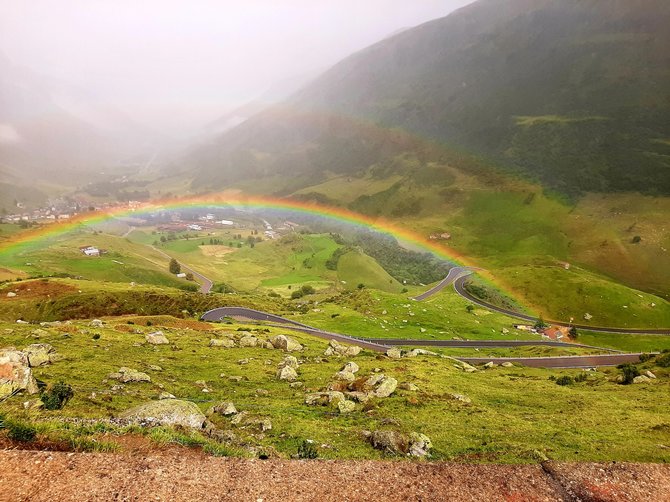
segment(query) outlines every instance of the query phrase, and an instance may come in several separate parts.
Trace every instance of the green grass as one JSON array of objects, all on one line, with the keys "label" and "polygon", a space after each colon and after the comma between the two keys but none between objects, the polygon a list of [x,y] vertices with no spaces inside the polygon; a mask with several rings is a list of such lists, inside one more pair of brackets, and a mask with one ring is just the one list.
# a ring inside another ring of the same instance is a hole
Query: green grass
[{"label": "green grass", "polygon": [[[589,374],[587,381],[566,387],[557,386],[549,377],[581,374],[580,370],[547,370],[513,367],[466,374],[454,368],[450,360],[427,356],[398,360],[378,359],[375,354],[364,351],[355,359],[363,376],[378,367],[401,382],[415,382],[420,392],[397,391],[392,397],[376,401],[365,413],[359,404],[354,414],[343,415],[304,405],[304,390],[294,390],[274,378],[275,367],[284,354],[278,351],[258,348],[211,349],[206,346],[217,330],[255,329],[244,325],[213,325],[208,329],[184,329],[177,320],[164,326],[130,326],[122,319],[109,318],[104,328],[93,328],[81,323],[63,327],[71,333],[66,338],[59,327],[45,327],[37,342],[51,343],[66,359],[50,366],[35,368],[36,377],[48,383],[62,379],[72,384],[76,395],[60,412],[24,412],[22,395],[4,402],[6,413],[37,423],[40,434],[65,437],[77,448],[96,451],[114,449],[114,426],[79,428],[57,433],[63,426],[59,418],[103,419],[149,399],[153,399],[162,389],[196,403],[204,410],[217,401],[233,399],[237,409],[272,420],[272,429],[260,435],[252,428],[237,428],[222,418],[213,418],[218,428],[232,431],[244,445],[213,442],[198,433],[161,428],[143,431],[158,444],[177,444],[201,448],[213,455],[244,455],[247,447],[264,450],[273,449],[286,458],[294,454],[304,439],[314,440],[321,458],[383,458],[381,453],[371,448],[361,437],[360,431],[388,427],[382,423],[393,418],[395,429],[424,432],[434,441],[434,459],[469,461],[536,462],[536,450],[553,459],[591,461],[649,461],[662,462],[670,460],[667,451],[657,446],[669,442],[667,427],[670,417],[665,401],[670,383],[668,369],[653,368],[659,378],[648,385],[621,386],[611,381],[619,370],[607,369]],[[344,362],[333,357],[318,364],[314,359],[326,348],[326,341],[295,333],[288,334],[307,346],[298,374],[308,390],[324,388]],[[109,392],[114,382],[105,380],[107,374],[125,365],[150,373],[152,383],[127,383],[121,392]],[[25,346],[33,326],[0,325],[2,345]],[[175,347],[142,345],[144,332],[162,328]],[[470,406],[448,398],[451,393],[465,394],[473,401]],[[205,395],[194,381],[205,380],[212,392]],[[108,443],[97,446],[92,439],[105,437]],[[227,376],[243,376],[242,382],[232,382]],[[162,371],[149,370],[151,364],[162,366]],[[91,338],[92,331],[101,334],[99,341]],[[245,366],[236,362],[244,357],[250,360]],[[265,336],[283,332],[273,328]],[[258,395],[259,388],[269,391],[267,395]]]},{"label": "green grass", "polygon": [[338,278],[346,289],[355,289],[360,283],[366,287],[384,291],[398,293],[402,290],[403,286],[383,269],[376,260],[358,251],[352,251],[341,256],[338,262],[337,273]]}]

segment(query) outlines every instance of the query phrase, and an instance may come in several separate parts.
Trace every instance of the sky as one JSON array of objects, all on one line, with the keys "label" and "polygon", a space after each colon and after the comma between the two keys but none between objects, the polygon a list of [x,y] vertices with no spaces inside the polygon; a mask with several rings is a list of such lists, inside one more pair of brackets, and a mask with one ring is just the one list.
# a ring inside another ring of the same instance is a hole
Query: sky
[{"label": "sky", "polygon": [[399,30],[441,17],[473,0],[97,0],[0,0],[0,51],[11,60],[43,74],[58,78],[94,93],[101,101],[147,122],[156,122],[178,116],[187,121],[213,119],[225,111],[260,96],[270,88],[300,81],[327,68],[346,56]]}]

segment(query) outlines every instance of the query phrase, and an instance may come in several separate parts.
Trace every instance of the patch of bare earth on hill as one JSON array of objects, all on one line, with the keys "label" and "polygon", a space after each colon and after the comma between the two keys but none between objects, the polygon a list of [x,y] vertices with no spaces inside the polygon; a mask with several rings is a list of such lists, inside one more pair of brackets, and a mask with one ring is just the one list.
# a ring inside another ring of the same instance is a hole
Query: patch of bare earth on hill
[{"label": "patch of bare earth on hill", "polygon": [[187,448],[155,451],[131,448],[132,454],[77,453],[16,450],[0,450],[0,501],[159,500],[182,501],[204,499],[208,500],[293,501],[317,500],[321,502],[346,500],[353,501],[385,500],[392,501],[419,500],[558,501],[568,500],[601,501],[667,500],[670,492],[670,467],[661,465],[625,464],[580,464],[510,465],[383,461],[265,460],[211,457]]},{"label": "patch of bare earth on hill", "polygon": [[[73,286],[59,282],[38,279],[36,280],[13,283],[3,288],[0,292],[0,299],[8,300],[19,299],[50,298],[54,298],[79,291]],[[6,295],[9,291],[17,294],[12,298],[7,298]]]}]

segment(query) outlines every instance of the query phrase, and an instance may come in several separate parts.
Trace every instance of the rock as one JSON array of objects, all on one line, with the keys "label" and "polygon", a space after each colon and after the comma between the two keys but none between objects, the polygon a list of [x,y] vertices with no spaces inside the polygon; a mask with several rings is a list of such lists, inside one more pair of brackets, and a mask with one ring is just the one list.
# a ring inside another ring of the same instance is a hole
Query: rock
[{"label": "rock", "polygon": [[359,371],[359,366],[354,362],[347,362],[342,369],[342,371],[346,371],[354,374]]},{"label": "rock", "polygon": [[299,363],[297,359],[294,356],[288,355],[277,365],[279,369],[283,368],[288,367],[295,369],[299,368]]},{"label": "rock", "polygon": [[345,395],[353,400],[357,402],[363,403],[367,402],[370,398],[369,394],[365,392],[357,391],[353,391],[351,392],[346,392]]},{"label": "rock", "polygon": [[29,324],[28,322],[21,319],[19,319],[15,321],[17,322],[15,323],[20,324]]},{"label": "rock", "polygon": [[238,412],[233,402],[228,401],[224,401],[212,407],[208,410],[207,415],[218,414],[224,416],[228,416],[236,414]]},{"label": "rock", "polygon": [[645,375],[642,375],[638,376],[633,379],[633,383],[636,384],[649,382],[651,379]]},{"label": "rock", "polygon": [[9,298],[15,297],[18,295],[14,292],[9,292],[5,295]]},{"label": "rock", "polygon": [[284,335],[280,335],[273,337],[269,340],[274,348],[283,350],[289,352],[295,351],[299,351],[303,349],[302,345],[296,341]]},{"label": "rock", "polygon": [[512,362],[507,361],[502,363],[501,362],[501,366],[507,368],[512,367],[514,366]]},{"label": "rock", "polygon": [[367,388],[371,388],[379,384],[385,377],[386,376],[382,373],[378,373],[371,376],[366,380],[365,379],[364,386]]},{"label": "rock", "polygon": [[243,411],[233,416],[231,420],[231,424],[235,425],[239,425],[246,419],[249,414],[245,411]]},{"label": "rock", "polygon": [[291,388],[297,389],[298,388],[302,388],[304,385],[304,383],[299,381],[297,381],[290,383],[289,386]]},{"label": "rock", "polygon": [[340,381],[352,382],[357,379],[353,372],[343,370],[335,374],[335,379],[339,380]]},{"label": "rock", "polygon": [[42,329],[34,329],[36,330],[32,330],[31,333],[32,334],[34,338],[38,338],[46,336],[48,336],[51,334],[47,331]]},{"label": "rock", "polygon": [[234,382],[238,382],[242,381],[243,377],[241,376],[229,376],[228,378],[229,380]]},{"label": "rock", "polygon": [[509,329],[505,328],[502,328],[501,333],[504,335],[509,334]]},{"label": "rock", "polygon": [[233,339],[229,338],[226,338],[222,339],[211,339],[209,343],[209,347],[227,348],[231,348],[235,347],[235,342]]},{"label": "rock", "polygon": [[205,387],[207,387],[207,382],[203,380],[199,380],[194,382],[196,386]]},{"label": "rock", "polygon": [[34,400],[25,401],[23,404],[23,408],[27,410],[40,410],[44,408],[44,404],[41,399],[32,399]]},{"label": "rock", "polygon": [[655,379],[657,378],[655,374],[648,370],[646,371],[645,371],[644,375],[651,379]]},{"label": "rock", "polygon": [[99,328],[103,327],[103,321],[98,319],[92,319],[94,320],[90,321],[89,326]]},{"label": "rock", "polygon": [[270,419],[268,418],[263,418],[255,422],[259,425],[261,432],[264,432],[272,429],[272,423]]},{"label": "rock", "polygon": [[291,382],[297,380],[298,375],[295,369],[289,366],[284,367],[279,369],[276,374],[277,379]]},{"label": "rock", "polygon": [[160,400],[171,399],[176,399],[176,398],[173,394],[163,391],[158,395],[158,399]]},{"label": "rock", "polygon": [[415,357],[419,355],[425,355],[435,356],[439,355],[435,352],[429,351],[424,349],[416,348],[411,350],[404,355],[404,357]]},{"label": "rock", "polygon": [[386,351],[386,355],[391,358],[394,359],[398,359],[402,357],[402,350],[396,347],[391,347]]},{"label": "rock", "polygon": [[496,366],[492,361],[490,361],[483,365],[484,368],[488,369],[492,368]]},{"label": "rock", "polygon": [[471,399],[468,397],[462,394],[454,393],[455,394],[450,394],[450,397],[454,400],[456,400],[467,404],[471,403]]},{"label": "rock", "polygon": [[149,365],[148,368],[149,370],[156,371],[163,371],[163,369],[161,366],[155,365]]},{"label": "rock", "polygon": [[46,365],[50,363],[50,354],[54,353],[55,349],[49,344],[41,343],[39,344],[32,344],[23,349],[23,352],[27,355],[30,367],[36,367]]},{"label": "rock", "polygon": [[201,429],[207,418],[194,403],[187,401],[172,399],[165,400],[151,401],[128,410],[121,414],[120,418],[133,422],[150,425],[176,425],[187,427]]},{"label": "rock", "polygon": [[273,344],[269,341],[268,342],[267,340],[260,343],[260,346],[265,349],[274,349],[274,348]]},{"label": "rock", "polygon": [[476,370],[478,369],[464,361],[457,361],[457,367],[463,371],[467,373],[472,373],[478,371]]},{"label": "rock", "polygon": [[305,404],[313,406],[317,405],[321,405],[323,406],[345,400],[345,397],[343,393],[338,391],[325,391],[323,392],[319,392],[307,394],[305,397]]},{"label": "rock", "polygon": [[328,347],[324,353],[324,355],[329,356],[349,356],[349,357],[358,355],[362,349],[360,347],[352,345],[345,345],[341,344],[335,340],[331,339]]},{"label": "rock", "polygon": [[150,376],[145,373],[137,371],[137,370],[125,367],[121,367],[118,371],[119,372],[108,375],[108,378],[118,380],[123,383],[136,382],[151,382]]},{"label": "rock", "polygon": [[239,340],[239,346],[242,347],[256,347],[258,344],[258,338],[252,335],[248,334],[244,336]]},{"label": "rock", "polygon": [[338,409],[341,414],[346,414],[355,411],[355,403],[352,401],[348,400],[344,399],[346,400],[342,400],[338,401],[337,405]]},{"label": "rock", "polygon": [[267,396],[269,395],[269,391],[268,390],[259,388],[255,390],[256,395],[261,396]]},{"label": "rock", "polygon": [[145,336],[147,343],[154,345],[164,345],[170,343],[166,336],[164,335],[162,331],[155,331],[157,332],[150,333]]},{"label": "rock", "polygon": [[412,383],[408,382],[404,382],[399,385],[399,388],[404,390],[411,391],[418,391],[419,387]]},{"label": "rock", "polygon": [[384,377],[380,384],[372,394],[376,397],[380,398],[384,398],[390,396],[395,390],[397,386],[397,380],[391,377]]},{"label": "rock", "polygon": [[244,365],[249,364],[249,359],[247,358],[239,360],[238,359],[238,364],[240,365]]},{"label": "rock", "polygon": [[427,456],[429,451],[432,447],[432,443],[430,439],[423,434],[414,432],[408,435],[403,434],[399,432],[390,430],[377,430],[368,435],[368,438],[373,447],[393,455],[409,455],[419,457],[423,457]]},{"label": "rock", "polygon": [[8,396],[15,392],[24,390],[31,394],[38,393],[38,387],[29,364],[28,358],[26,354],[11,347],[0,349],[0,398]]}]

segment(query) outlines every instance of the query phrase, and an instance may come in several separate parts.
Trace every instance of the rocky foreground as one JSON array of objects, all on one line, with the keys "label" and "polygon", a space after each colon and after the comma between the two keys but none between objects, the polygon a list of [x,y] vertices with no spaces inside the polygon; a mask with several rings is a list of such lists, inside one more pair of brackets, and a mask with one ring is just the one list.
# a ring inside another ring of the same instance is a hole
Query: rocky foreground
[{"label": "rocky foreground", "polygon": [[51,452],[12,450],[0,451],[0,501],[168,500],[172,501],[191,500],[300,501],[307,500],[332,501],[385,500],[391,501],[422,500],[553,501],[670,501],[670,466],[657,464],[545,463],[541,465],[509,465],[436,463],[416,462],[248,460],[208,457],[185,448],[136,455]]}]

